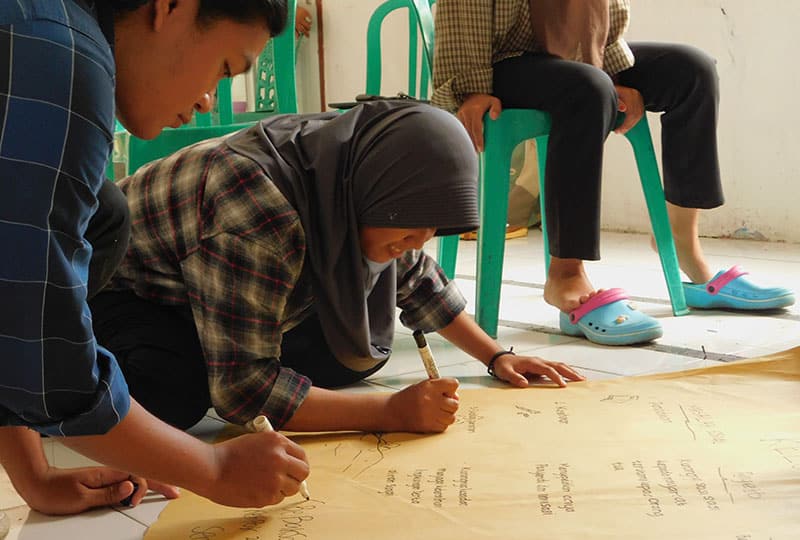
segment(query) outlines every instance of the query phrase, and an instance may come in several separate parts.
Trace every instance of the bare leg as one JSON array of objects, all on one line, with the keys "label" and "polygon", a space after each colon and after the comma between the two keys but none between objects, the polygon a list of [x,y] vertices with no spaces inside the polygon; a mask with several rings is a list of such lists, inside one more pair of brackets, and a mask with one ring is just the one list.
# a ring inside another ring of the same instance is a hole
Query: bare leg
[{"label": "bare leg", "polygon": [[544,298],[547,303],[563,311],[568,313],[587,301],[597,292],[591,284],[584,270],[583,261],[579,259],[568,259],[552,257],[547,279],[544,290]]},{"label": "bare leg", "polygon": [[[667,207],[680,268],[693,283],[705,283],[713,277],[702,250],[699,239],[699,220],[700,210],[695,208],[686,208],[677,206],[667,202]],[[651,236],[651,245],[655,250],[655,241]]]}]

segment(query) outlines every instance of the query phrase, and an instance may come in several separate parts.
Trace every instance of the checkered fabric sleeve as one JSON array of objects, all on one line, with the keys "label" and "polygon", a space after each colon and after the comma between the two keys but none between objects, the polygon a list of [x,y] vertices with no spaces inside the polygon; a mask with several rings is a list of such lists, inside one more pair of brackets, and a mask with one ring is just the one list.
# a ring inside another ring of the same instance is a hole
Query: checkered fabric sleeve
[{"label": "checkered fabric sleeve", "polygon": [[623,37],[628,28],[630,13],[630,0],[610,0],[609,4],[610,10],[610,22],[608,42],[605,50],[604,61],[604,69],[609,75],[613,75],[630,68],[634,65],[635,61],[633,53]]},{"label": "checkered fabric sleeve", "polygon": [[434,260],[422,251],[412,250],[404,254],[397,262],[397,295],[401,321],[406,327],[431,332],[438,331],[450,324],[466,307],[466,301],[455,283],[448,280],[441,268]]},{"label": "checkered fabric sleeve", "polygon": [[0,300],[0,425],[26,425],[48,435],[68,436],[104,433],[118,423],[129,409],[128,389],[114,357],[95,342],[87,300],[88,268],[93,249],[83,236],[97,205],[97,196],[110,150],[114,112],[114,68],[112,52],[93,16],[69,0],[22,0],[0,3],[0,211]]},{"label": "checkered fabric sleeve", "polygon": [[467,94],[476,93],[492,94],[492,27],[493,15],[492,3],[484,0],[438,0],[436,9],[433,72],[433,88],[432,103],[447,110],[455,111]]}]

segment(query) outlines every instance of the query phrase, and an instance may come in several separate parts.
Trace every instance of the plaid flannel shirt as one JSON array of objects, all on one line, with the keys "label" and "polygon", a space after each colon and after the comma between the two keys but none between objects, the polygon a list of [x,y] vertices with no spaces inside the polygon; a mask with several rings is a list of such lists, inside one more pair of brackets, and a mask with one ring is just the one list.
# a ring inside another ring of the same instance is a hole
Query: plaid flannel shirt
[{"label": "plaid flannel shirt", "polygon": [[25,425],[50,435],[83,435],[104,433],[117,424],[129,409],[128,388],[114,357],[95,342],[87,300],[88,268],[93,249],[84,235],[97,206],[97,193],[105,180],[104,171],[111,147],[114,117],[114,59],[108,40],[92,13],[71,0],[5,0],[0,3],[0,245],[0,300],[0,425]]},{"label": "plaid flannel shirt", "polygon": [[[435,24],[435,40],[432,102],[440,107],[454,112],[459,108],[465,96],[474,93],[493,94],[493,65],[502,60],[529,52],[539,52],[543,49],[537,42],[531,23],[529,0],[438,0],[436,9]],[[610,24],[608,39],[604,57],[604,69],[610,76],[633,66],[635,57],[623,37],[628,26],[630,5],[630,0],[609,0]]]},{"label": "plaid flannel shirt", "polygon": [[[128,254],[109,288],[133,290],[138,296],[163,304],[190,305],[207,365],[212,404],[221,416],[239,425],[260,414],[266,414],[277,428],[290,419],[307,394],[311,381],[280,363],[282,335],[313,313],[314,295],[305,262],[305,233],[295,210],[255,162],[230,150],[221,139],[202,142],[143,168],[118,184],[130,201],[133,234]],[[398,306],[402,309],[401,320],[408,326],[434,332],[450,323],[465,307],[465,301],[453,282],[448,282],[436,263],[421,252],[409,252],[398,264]]]}]

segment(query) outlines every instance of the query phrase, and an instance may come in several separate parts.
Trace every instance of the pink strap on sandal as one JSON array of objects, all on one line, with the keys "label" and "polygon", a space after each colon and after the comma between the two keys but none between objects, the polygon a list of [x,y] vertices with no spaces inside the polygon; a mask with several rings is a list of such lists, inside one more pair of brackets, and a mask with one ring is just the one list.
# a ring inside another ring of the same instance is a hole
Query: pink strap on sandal
[{"label": "pink strap on sandal", "polygon": [[585,315],[599,307],[621,300],[628,299],[629,295],[622,288],[611,288],[598,293],[589,299],[588,301],[569,313],[569,319],[572,324],[577,324]]},{"label": "pink strap on sandal", "polygon": [[749,274],[747,272],[742,270],[738,265],[735,265],[715,279],[708,282],[705,287],[707,292],[711,295],[716,295],[725,285],[743,275]]}]

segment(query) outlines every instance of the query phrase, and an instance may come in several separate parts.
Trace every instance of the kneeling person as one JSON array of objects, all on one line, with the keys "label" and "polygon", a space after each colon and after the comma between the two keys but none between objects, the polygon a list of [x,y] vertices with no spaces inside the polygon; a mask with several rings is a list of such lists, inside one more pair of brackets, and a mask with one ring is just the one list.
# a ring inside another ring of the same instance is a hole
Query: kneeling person
[{"label": "kneeling person", "polygon": [[[459,234],[477,228],[477,161],[467,133],[452,115],[420,104],[371,103],[344,113],[274,116],[228,138],[203,142],[145,167],[119,184],[128,198],[134,228],[129,252],[110,286],[92,305],[98,340],[116,353],[133,395],[154,414],[182,429],[195,424],[212,405],[223,418],[240,425],[260,414],[266,414],[277,429],[442,432],[456,419],[458,382],[453,379],[426,380],[397,393],[372,395],[335,392],[327,389],[363,380],[386,364],[392,351],[396,307],[407,327],[439,333],[485,364],[502,349],[464,312],[465,301],[456,286],[420,248],[435,235]],[[527,375],[545,375],[563,387],[565,378],[579,381],[581,377],[565,365],[522,355],[502,354],[493,364],[495,375],[517,386],[527,386]]]}]

